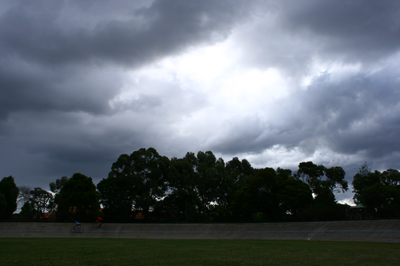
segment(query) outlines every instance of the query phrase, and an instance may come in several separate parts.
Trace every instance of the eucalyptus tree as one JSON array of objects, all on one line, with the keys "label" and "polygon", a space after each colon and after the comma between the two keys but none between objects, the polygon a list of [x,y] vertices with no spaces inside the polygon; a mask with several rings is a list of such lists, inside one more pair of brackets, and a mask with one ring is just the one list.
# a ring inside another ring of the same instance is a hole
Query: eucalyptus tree
[{"label": "eucalyptus tree", "polygon": [[310,219],[308,211],[313,202],[312,192],[310,188],[306,183],[301,180],[288,175],[290,170],[283,170],[278,168],[277,172],[277,176],[279,184],[279,190],[278,194],[279,202],[279,206],[284,219],[293,221],[306,220]]},{"label": "eucalyptus tree", "polygon": [[339,166],[327,168],[322,165],[316,165],[310,161],[308,162],[303,162],[299,164],[299,169],[297,173],[297,177],[300,178],[308,184],[317,198],[326,200],[335,201],[334,192],[343,192],[348,190],[348,183],[345,179],[345,171]]},{"label": "eucalyptus tree", "polygon": [[76,220],[83,221],[93,221],[98,214],[99,208],[98,194],[97,196],[96,187],[93,182],[92,178],[80,173],[75,173],[72,177],[67,180],[55,196],[55,202],[57,205],[57,219],[60,221],[72,221]]},{"label": "eucalyptus tree", "polygon": [[145,149],[143,148],[133,152],[131,155],[124,154],[120,155],[118,159],[112,166],[107,178],[101,180],[97,186],[99,193],[100,201],[104,207],[104,213],[109,215],[118,213],[124,219],[129,219],[132,210],[142,210],[146,218],[149,214],[150,210],[154,209],[158,201],[162,200],[166,196],[166,192],[168,187],[168,177],[170,162],[167,157],[159,155],[157,151],[153,148]]},{"label": "eucalyptus tree", "polygon": [[245,185],[236,191],[234,199],[233,199],[231,208],[233,212],[234,219],[240,222],[255,222],[278,221],[282,219],[282,212],[279,206],[279,184],[275,170],[271,168],[266,168],[262,169],[257,169],[254,176],[251,176]]},{"label": "eucalyptus tree", "polygon": [[310,211],[311,216],[316,220],[332,220],[345,219],[345,209],[343,205],[337,203],[334,194],[336,192],[343,192],[348,190],[348,183],[345,179],[345,171],[339,166],[327,168],[322,165],[316,165],[311,162],[303,162],[299,164],[299,169],[297,173],[297,177],[305,181],[310,187],[314,195],[313,205]]},{"label": "eucalyptus tree", "polygon": [[24,205],[25,206],[24,213],[27,215],[28,203],[30,207],[29,208],[33,215],[38,220],[43,217],[46,212],[51,211],[55,207],[53,194],[39,187],[32,189],[28,187],[23,186],[19,188],[20,194],[19,192],[20,201],[25,203]]},{"label": "eucalyptus tree", "polygon": [[63,186],[68,182],[69,178],[66,176],[64,176],[59,179],[58,178],[55,182],[51,182],[49,185],[51,191],[56,194],[60,191]]},{"label": "eucalyptus tree", "polygon": [[166,219],[170,221],[185,222],[189,222],[196,221],[199,216],[199,210],[201,206],[201,202],[196,188],[197,174],[191,161],[189,161],[185,158],[171,158],[171,165],[169,175],[168,189],[167,196],[164,198],[159,206],[162,212],[166,214]]},{"label": "eucalyptus tree", "polygon": [[354,201],[365,206],[369,212],[381,217],[400,217],[400,172],[392,168],[382,172],[376,170],[372,172],[366,163],[364,163],[354,177],[353,182]]},{"label": "eucalyptus tree", "polygon": [[19,190],[15,183],[14,178],[11,176],[7,176],[9,177],[4,177],[0,182],[0,220],[7,219],[9,219],[17,208],[17,200],[19,192]]}]

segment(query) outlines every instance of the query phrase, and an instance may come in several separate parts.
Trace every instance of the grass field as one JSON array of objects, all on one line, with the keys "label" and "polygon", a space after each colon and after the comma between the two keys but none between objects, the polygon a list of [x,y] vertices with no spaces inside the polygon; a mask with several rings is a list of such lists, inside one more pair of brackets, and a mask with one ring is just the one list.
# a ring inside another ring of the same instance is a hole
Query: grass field
[{"label": "grass field", "polygon": [[400,243],[350,242],[294,241],[267,241],[245,240],[151,240],[129,239],[107,239],[81,238],[77,239],[65,238],[0,238],[0,265],[94,265],[98,266],[105,265],[321,265],[325,266],[336,265],[400,265]]}]

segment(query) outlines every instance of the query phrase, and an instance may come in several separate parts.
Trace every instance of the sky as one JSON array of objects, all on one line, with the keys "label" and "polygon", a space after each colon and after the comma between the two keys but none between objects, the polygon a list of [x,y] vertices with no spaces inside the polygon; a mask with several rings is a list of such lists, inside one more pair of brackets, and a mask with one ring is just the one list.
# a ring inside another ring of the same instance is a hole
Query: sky
[{"label": "sky", "polygon": [[[17,185],[48,189],[48,184],[63,176],[70,176],[78,172],[93,178],[95,184],[107,176],[111,166],[121,154],[129,154],[139,149],[153,147],[163,156],[182,158],[187,152],[210,151],[227,162],[234,157],[248,160],[254,168],[287,168],[296,171],[299,163],[309,161],[329,167],[340,166],[346,171],[346,180],[351,184],[354,175],[365,161],[373,170],[400,169],[400,1],[352,0],[343,1],[295,0],[272,1],[206,0],[137,0],[133,1],[75,0],[54,1],[1,0],[0,6],[0,178],[12,175]],[[349,191],[335,196],[341,202],[350,202],[353,196],[351,185]]]}]

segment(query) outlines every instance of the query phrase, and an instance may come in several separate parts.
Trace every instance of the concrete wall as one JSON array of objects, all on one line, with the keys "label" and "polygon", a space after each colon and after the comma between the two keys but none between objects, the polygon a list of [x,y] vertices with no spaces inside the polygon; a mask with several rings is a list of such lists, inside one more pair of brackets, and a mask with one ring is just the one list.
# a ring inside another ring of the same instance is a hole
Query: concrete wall
[{"label": "concrete wall", "polygon": [[0,237],[59,237],[92,238],[129,238],[152,239],[247,239],[270,240],[292,240],[359,241],[400,242],[400,220],[379,220],[375,221],[352,221],[318,222],[278,223],[231,224],[115,224],[109,224],[105,223],[104,228],[95,228],[90,224],[81,224],[85,231],[82,233],[71,233],[69,228],[73,227],[73,223],[0,223]]}]

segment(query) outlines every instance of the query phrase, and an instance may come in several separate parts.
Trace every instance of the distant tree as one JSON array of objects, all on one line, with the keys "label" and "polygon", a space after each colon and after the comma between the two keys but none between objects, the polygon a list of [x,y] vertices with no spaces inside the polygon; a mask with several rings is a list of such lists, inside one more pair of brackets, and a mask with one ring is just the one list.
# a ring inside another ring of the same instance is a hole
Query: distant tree
[{"label": "distant tree", "polygon": [[[167,157],[159,155],[157,151],[153,148],[146,149],[141,149],[135,152],[130,155],[130,165],[124,169],[129,169],[133,184],[133,195],[135,209],[144,211],[145,215],[149,213],[150,209],[154,208],[156,202],[164,197],[167,187],[167,183],[170,163]],[[119,175],[119,173],[112,171],[113,174]]]},{"label": "distant tree", "polygon": [[312,162],[311,161],[307,162],[303,162],[299,164],[299,168],[296,175],[305,182],[309,184],[313,182],[313,179],[319,179],[324,176],[324,172],[325,168],[323,165],[316,165]]},{"label": "distant tree", "polygon": [[130,155],[124,154],[119,157],[117,161],[112,165],[112,169],[107,178],[100,181],[97,187],[99,191],[101,203],[103,204],[105,214],[109,214],[123,211],[125,217],[132,208],[142,211],[147,218],[151,209],[154,209],[156,203],[164,197],[168,186],[169,161],[168,157],[160,156],[154,148],[145,149],[143,148],[134,152]]},{"label": "distant tree", "polygon": [[215,201],[216,205],[211,205],[211,214],[212,221],[221,222],[228,222],[235,221],[235,216],[234,218],[233,211],[234,207],[232,205],[234,201],[236,192],[246,185],[247,185],[249,180],[254,176],[255,172],[253,168],[249,162],[245,159],[240,161],[236,156],[232,160],[228,161],[225,166],[221,163],[217,163],[217,173],[220,173],[217,176],[216,192],[216,196]]},{"label": "distant tree", "polygon": [[45,212],[52,210],[54,207],[54,199],[53,194],[39,187],[33,188],[35,189],[30,189],[29,187],[21,186],[23,187],[19,187],[20,194],[19,192],[20,201],[24,202],[28,202],[31,208],[31,210],[30,211],[35,213],[35,216],[38,221],[41,217],[44,217]]},{"label": "distant tree", "polygon": [[381,183],[383,186],[382,192],[384,200],[383,209],[383,215],[389,217],[400,217],[400,171],[393,169],[389,169],[381,173],[380,178]]},{"label": "distant tree", "polygon": [[309,212],[313,217],[314,220],[334,220],[345,219],[345,210],[342,205],[337,203],[335,197],[334,192],[343,192],[348,190],[348,183],[345,179],[345,171],[339,166],[328,168],[326,168],[322,165],[316,165],[311,162],[303,162],[299,164],[299,169],[296,176],[306,182],[310,187],[314,195],[314,200]]},{"label": "distant tree", "polygon": [[59,179],[56,180],[56,182],[51,182],[49,185],[51,191],[56,194],[60,191],[63,186],[68,182],[69,178],[66,176],[64,176]]},{"label": "distant tree", "polygon": [[4,177],[0,182],[0,220],[2,220],[9,219],[17,208],[17,200],[19,192],[18,188],[16,185],[12,176],[8,176],[10,177]]},{"label": "distant tree", "polygon": [[309,214],[307,214],[307,209],[312,205],[313,201],[312,192],[309,186],[300,179],[292,178],[288,177],[288,171],[283,172],[278,170],[277,173],[284,174],[281,176],[279,192],[279,206],[283,214],[287,220],[295,221],[308,220],[309,218]]},{"label": "distant tree", "polygon": [[292,170],[288,169],[283,169],[278,167],[276,171],[277,175],[283,179],[281,180],[285,180],[293,178],[292,174]]},{"label": "distant tree", "polygon": [[52,210],[54,206],[54,201],[53,194],[39,187],[37,187],[30,191],[31,196],[32,194],[31,201],[33,204],[33,209],[36,210],[36,218],[39,219],[44,216],[44,214],[48,211]]},{"label": "distant tree", "polygon": [[222,195],[220,197],[219,204],[221,205],[228,206],[233,198],[235,191],[245,185],[250,178],[250,177],[254,176],[255,172],[253,168],[249,162],[245,158],[241,161],[236,157],[226,163],[226,177],[223,184],[221,184]]},{"label": "distant tree", "polygon": [[57,219],[60,221],[71,221],[75,220],[84,221],[93,221],[98,214],[99,206],[98,198],[96,190],[96,186],[94,185],[91,177],[88,177],[80,173],[75,173],[61,188],[59,192],[55,195],[55,201],[58,206],[57,215]]},{"label": "distant tree", "polygon": [[236,191],[232,206],[233,215],[237,221],[244,222],[264,222],[279,221],[282,217],[282,213],[279,207],[279,186],[275,169],[270,168],[266,168],[262,169],[258,169],[255,176],[253,176],[249,179],[247,184],[240,189]]},{"label": "distant tree", "polygon": [[182,222],[192,222],[198,220],[198,211],[201,204],[196,187],[196,173],[191,162],[184,158],[179,159],[175,158],[172,158],[170,171],[168,177],[168,182],[169,184],[167,196],[157,205],[157,211],[165,214],[167,221]]},{"label": "distant tree", "polygon": [[20,219],[24,221],[28,221],[32,220],[36,212],[35,211],[32,205],[29,201],[26,201],[21,208],[21,212],[19,213]]},{"label": "distant tree", "polygon": [[119,157],[117,162],[113,163],[112,170],[107,178],[101,180],[97,185],[97,189],[99,192],[99,200],[103,207],[104,214],[108,221],[119,222],[128,222],[132,213],[134,199],[133,190],[133,181],[130,175],[126,174],[115,174],[118,168],[123,167],[124,163],[129,164],[129,155],[124,154]]},{"label": "distant tree", "polygon": [[232,210],[237,221],[247,222],[281,221],[286,220],[293,221],[306,220],[310,219],[309,210],[313,203],[312,192],[308,184],[294,177],[291,170],[278,168],[276,171],[272,168],[254,169],[255,174],[247,177],[247,183],[236,191],[232,206]]},{"label": "distant tree", "polygon": [[[30,205],[30,200],[29,202],[31,188],[26,186],[19,186],[18,188],[19,192],[17,200],[19,206],[20,205],[25,205],[25,204],[27,201]],[[32,208],[33,210],[33,207]],[[32,215],[33,217],[33,214]]]},{"label": "distant tree", "polygon": [[193,152],[187,152],[183,159],[184,159],[190,163],[192,165],[194,172],[197,172],[198,160],[196,156]]},{"label": "distant tree", "polygon": [[354,190],[353,189],[354,195],[354,201],[358,204],[362,204],[368,208],[372,208],[373,209],[381,204],[382,200],[376,201],[376,197],[375,193],[370,193],[372,192],[371,188],[380,185],[380,171],[371,172],[371,170],[367,163],[364,163],[360,168],[353,178],[353,182],[352,182]]},{"label": "distant tree", "polygon": [[342,168],[338,166],[329,168],[326,168],[322,165],[316,165],[311,162],[303,162],[299,164],[299,169],[296,176],[300,178],[308,184],[317,198],[328,200],[333,198],[334,202],[335,198],[333,193],[337,191],[342,191],[343,192],[348,190],[348,183],[345,179],[345,172]]},{"label": "distant tree", "polygon": [[[214,202],[218,196],[217,195],[217,189],[219,178],[219,174],[216,167],[217,163],[217,159],[214,154],[210,151],[202,152],[200,150],[197,154],[197,163],[198,161],[197,169],[197,173],[196,188],[201,202],[200,211],[209,216],[209,209],[211,202]],[[224,164],[223,160],[218,162],[220,164]]]},{"label": "distant tree", "polygon": [[400,217],[400,174],[398,170],[393,169],[389,169],[383,172],[376,171],[372,172],[366,163],[364,163],[354,177],[353,182],[354,201],[358,204],[364,205],[370,213],[374,213],[377,217]]},{"label": "distant tree", "polygon": [[342,167],[338,166],[334,166],[336,167],[327,168],[325,169],[326,181],[326,185],[331,191],[338,192],[344,192],[348,190],[348,183],[345,179],[345,172]]}]

